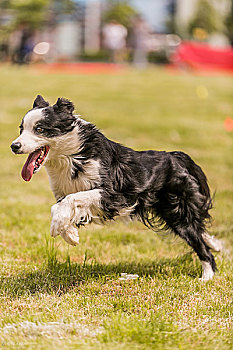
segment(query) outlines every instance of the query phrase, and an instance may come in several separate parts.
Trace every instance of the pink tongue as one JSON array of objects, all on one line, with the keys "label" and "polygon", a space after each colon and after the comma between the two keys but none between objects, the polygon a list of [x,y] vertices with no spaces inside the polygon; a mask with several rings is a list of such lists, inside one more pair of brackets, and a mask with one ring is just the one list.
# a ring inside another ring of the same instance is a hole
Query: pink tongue
[{"label": "pink tongue", "polygon": [[39,156],[41,152],[41,150],[37,150],[31,153],[30,153],[24,165],[21,173],[22,177],[25,181],[30,181],[32,177],[36,160]]}]

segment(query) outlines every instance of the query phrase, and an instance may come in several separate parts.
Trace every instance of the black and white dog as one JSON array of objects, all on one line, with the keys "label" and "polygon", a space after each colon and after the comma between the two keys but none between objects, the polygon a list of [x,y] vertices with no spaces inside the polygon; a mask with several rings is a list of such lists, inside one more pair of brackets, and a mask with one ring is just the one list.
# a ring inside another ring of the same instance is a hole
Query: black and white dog
[{"label": "black and white dog", "polygon": [[108,220],[113,220],[119,217],[127,217],[139,219],[148,227],[154,229],[162,227],[173,232],[182,238],[194,249],[201,261],[203,269],[202,280],[208,280],[212,278],[216,269],[216,264],[210,249],[220,251],[220,243],[214,238],[206,233],[205,223],[210,217],[209,213],[212,203],[206,177],[201,169],[189,156],[182,152],[146,151],[136,151],[109,140],[92,124],[73,114],[74,106],[69,100],[60,97],[52,107],[39,94],[34,102],[33,107],[24,117],[20,126],[20,135],[11,145],[12,151],[17,154],[23,154],[30,153],[22,170],[22,176],[25,181],[30,181],[33,174],[44,164],[47,170],[51,187],[57,202],[52,208],[51,236],[55,237],[60,234],[68,244],[75,245],[79,242],[78,227],[90,222],[103,223]]}]

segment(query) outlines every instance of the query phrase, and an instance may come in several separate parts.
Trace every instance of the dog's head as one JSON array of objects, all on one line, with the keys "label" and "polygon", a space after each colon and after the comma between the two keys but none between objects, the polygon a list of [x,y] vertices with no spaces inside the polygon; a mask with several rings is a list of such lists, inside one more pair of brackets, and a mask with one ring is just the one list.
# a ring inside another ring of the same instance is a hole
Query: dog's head
[{"label": "dog's head", "polygon": [[22,121],[20,127],[20,136],[14,140],[11,146],[12,151],[17,154],[25,154],[30,153],[22,170],[22,176],[25,181],[30,181],[34,173],[39,170],[40,166],[44,163],[50,151],[57,143],[57,141],[62,139],[66,135],[73,130],[76,125],[77,117],[73,115],[74,106],[71,101],[64,98],[58,98],[57,102],[52,106],[49,106],[49,103],[44,100],[42,96],[38,95],[33,104],[33,108],[27,112]]}]

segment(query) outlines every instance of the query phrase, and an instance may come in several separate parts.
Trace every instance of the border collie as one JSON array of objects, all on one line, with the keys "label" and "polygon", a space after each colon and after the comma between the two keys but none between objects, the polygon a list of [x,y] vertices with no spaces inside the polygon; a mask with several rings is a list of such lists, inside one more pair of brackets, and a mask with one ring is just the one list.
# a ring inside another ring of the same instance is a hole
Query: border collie
[{"label": "border collie", "polygon": [[201,262],[203,270],[202,280],[208,280],[212,278],[216,269],[216,264],[210,249],[220,251],[220,242],[206,233],[206,223],[210,218],[209,210],[213,207],[206,176],[198,165],[185,153],[176,151],[172,152],[158,151],[137,151],[123,146],[106,138],[94,125],[73,114],[74,106],[72,102],[64,98],[58,98],[57,102],[51,107],[39,94],[33,103],[33,107],[24,117],[20,126],[20,136],[14,140],[11,146],[12,151],[17,154],[29,154],[27,160],[22,169],[22,176],[25,181],[30,181],[34,173],[38,171],[43,164],[47,171],[51,187],[57,202],[52,208],[51,236],[61,235],[66,242],[75,246],[79,241],[78,228],[90,222],[101,223],[123,217],[135,218],[141,220],[145,225],[153,230],[164,229],[171,231],[185,240],[197,254]]}]

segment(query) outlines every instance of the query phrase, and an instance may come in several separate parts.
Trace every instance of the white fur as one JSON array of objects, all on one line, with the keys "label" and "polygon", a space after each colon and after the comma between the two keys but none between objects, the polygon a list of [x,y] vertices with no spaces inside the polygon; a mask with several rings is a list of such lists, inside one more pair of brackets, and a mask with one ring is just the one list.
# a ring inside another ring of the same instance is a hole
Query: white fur
[{"label": "white fur", "polygon": [[66,242],[72,245],[75,245],[79,243],[78,229],[74,227],[75,223],[83,222],[85,219],[86,223],[87,223],[93,219],[98,218],[100,211],[100,204],[101,194],[99,189],[95,189],[88,191],[84,191],[67,195],[62,201],[52,206],[51,213],[52,213],[51,234],[54,238],[55,237],[60,234]]},{"label": "white fur", "polygon": [[[78,231],[74,224],[81,222],[84,224],[93,221],[102,221],[97,217],[100,213],[100,194],[99,190],[93,189],[100,182],[99,169],[99,162],[92,159],[82,163],[83,171],[76,179],[72,179],[72,174],[73,162],[81,161],[71,156],[81,151],[81,146],[82,142],[79,138],[79,130],[77,125],[70,133],[56,137],[48,138],[35,134],[33,129],[36,122],[43,118],[43,108],[30,111],[25,115],[23,125],[23,133],[13,142],[21,142],[21,146],[20,153],[30,153],[43,146],[48,145],[49,151],[44,163],[48,174],[51,187],[55,197],[58,201],[61,197],[65,197],[62,201],[56,204],[52,208],[51,236],[55,237],[60,234],[68,244],[75,245],[79,242]],[[84,123],[88,122],[80,120]]]},{"label": "white fur", "polygon": [[212,235],[212,236],[206,233],[203,233],[202,236],[205,242],[210,248],[216,252],[220,252],[223,248],[223,245],[221,241],[217,239]]},{"label": "white fur", "polygon": [[44,163],[46,169],[49,177],[50,185],[56,199],[63,197],[69,194],[92,189],[100,181],[99,170],[99,162],[92,159],[83,164],[82,165],[84,172],[79,174],[78,179],[72,179],[72,173],[73,161],[80,162],[71,157],[72,154],[75,154],[81,151],[81,141],[79,138],[79,131],[77,125],[70,133],[49,139],[47,143],[50,147],[48,155]]},{"label": "white fur", "polygon": [[98,184],[100,180],[99,173],[99,162],[94,160],[88,160],[84,166],[83,164],[84,172],[80,173],[77,179],[72,179],[72,161],[71,157],[65,156],[60,156],[60,157],[48,160],[45,165],[47,172],[49,176],[50,185],[56,199],[63,197],[69,194],[92,189],[97,182]]},{"label": "white fur", "polygon": [[37,108],[39,109],[34,109],[29,111],[25,116],[23,120],[23,123],[24,129],[33,131],[32,130],[36,122],[40,120],[45,118],[45,115],[43,113],[44,108]]},{"label": "white fur", "polygon": [[[66,156],[71,154],[80,151],[80,146],[81,142],[78,136],[78,127],[76,126],[73,131],[67,134],[60,136],[51,138],[47,138],[41,135],[35,135],[33,128],[37,122],[45,117],[42,112],[44,108],[32,110],[27,113],[24,118],[23,123],[23,130],[22,134],[13,141],[13,143],[20,142],[22,146],[21,147],[20,152],[25,154],[30,153],[43,146],[48,145],[50,148],[50,152],[49,150],[50,157],[46,157],[51,159],[56,158],[61,155]],[[83,124],[85,122],[82,120]]]},{"label": "white fur", "polygon": [[76,179],[72,179],[72,173],[73,161],[80,162],[70,156],[81,151],[81,142],[79,138],[79,134],[78,125],[70,133],[54,138],[50,139],[50,150],[47,158],[45,162],[45,166],[49,177],[50,185],[56,199],[65,198],[60,202],[56,204],[52,207],[52,212],[51,235],[54,237],[60,234],[66,242],[72,245],[78,244],[79,240],[77,227],[73,227],[80,222],[87,223],[91,221],[98,221],[98,214],[100,214],[100,195],[99,190],[93,188],[100,182],[99,169],[99,162],[95,160],[91,159],[82,164],[84,172],[79,174]]},{"label": "white fur", "polygon": [[20,136],[15,140],[14,139],[14,143],[16,142],[20,142],[21,144],[20,152],[24,154],[30,153],[34,151],[39,148],[43,147],[44,146],[48,144],[44,138],[41,138],[30,131],[24,130]]},{"label": "white fur", "polygon": [[14,143],[18,142],[22,144],[21,145],[20,152],[24,154],[30,153],[41,147],[42,147],[48,144],[48,139],[41,137],[33,132],[33,128],[36,122],[44,118],[43,113],[42,115],[43,108],[41,109],[31,110],[25,115],[23,125],[23,131],[21,135],[12,142]]},{"label": "white fur", "polygon": [[209,262],[201,261],[202,266],[203,270],[201,280],[203,281],[207,281],[212,279],[214,275],[214,272],[212,268],[210,263]]}]

